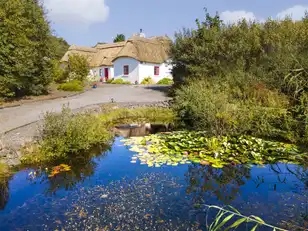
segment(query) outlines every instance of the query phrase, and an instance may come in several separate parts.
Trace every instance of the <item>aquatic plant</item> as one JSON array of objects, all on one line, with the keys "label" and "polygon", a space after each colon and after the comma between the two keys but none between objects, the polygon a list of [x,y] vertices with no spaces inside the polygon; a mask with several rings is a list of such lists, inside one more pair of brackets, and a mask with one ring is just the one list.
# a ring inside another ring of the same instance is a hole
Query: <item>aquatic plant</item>
[{"label": "aquatic plant", "polygon": [[301,152],[297,146],[291,144],[287,144],[279,142],[270,141],[248,136],[231,136],[209,137],[203,132],[187,132],[176,132],[164,134],[156,134],[144,137],[131,138],[123,141],[126,145],[131,146],[130,150],[138,153],[132,158],[132,163],[136,163],[137,158],[141,161],[141,164],[146,164],[150,167],[154,166],[159,167],[165,164],[175,166],[179,164],[198,163],[202,165],[210,165],[216,168],[221,168],[226,165],[251,164],[264,164],[280,162],[293,163],[305,163],[306,157]]},{"label": "aquatic plant", "polygon": [[[210,231],[214,231],[225,230],[225,231],[238,229],[237,228],[242,224],[247,223],[253,224],[251,229],[249,230],[253,231],[257,230],[258,227],[266,227],[270,228],[274,231],[286,231],[288,230],[284,229],[268,224],[259,217],[257,216],[252,215],[250,216],[246,216],[242,214],[236,209],[231,206],[228,206],[229,209],[228,209],[213,205],[204,205],[207,209],[207,213],[211,209],[215,209],[219,211],[216,215],[216,216],[213,222],[209,225],[208,224],[208,219],[206,219],[207,223],[207,230]],[[230,225],[229,225],[224,229],[223,229],[230,221],[234,222]],[[233,219],[236,218],[235,220]]]}]

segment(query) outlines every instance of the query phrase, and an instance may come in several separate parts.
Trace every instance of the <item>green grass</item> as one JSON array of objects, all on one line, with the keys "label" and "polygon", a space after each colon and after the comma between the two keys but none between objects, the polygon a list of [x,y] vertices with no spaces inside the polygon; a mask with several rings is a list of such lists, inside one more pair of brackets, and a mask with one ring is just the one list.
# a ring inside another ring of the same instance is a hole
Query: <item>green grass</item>
[{"label": "green grass", "polygon": [[122,79],[116,79],[112,81],[111,80],[111,84],[128,84],[126,85],[132,84],[128,81],[126,81]]}]

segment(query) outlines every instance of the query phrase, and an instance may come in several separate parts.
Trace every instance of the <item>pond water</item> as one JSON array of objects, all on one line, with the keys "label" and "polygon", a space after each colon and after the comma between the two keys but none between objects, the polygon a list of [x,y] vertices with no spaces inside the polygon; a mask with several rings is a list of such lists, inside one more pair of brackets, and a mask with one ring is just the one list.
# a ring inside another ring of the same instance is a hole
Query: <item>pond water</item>
[{"label": "pond water", "polygon": [[[260,217],[268,223],[290,229],[304,230],[307,224],[308,208],[308,171],[303,167],[295,165],[278,164],[269,166],[229,166],[219,169],[193,164],[174,166],[165,166],[158,168],[150,168],[145,165],[131,163],[131,157],[135,154],[119,141],[123,138],[117,137],[109,150],[97,156],[87,159],[78,160],[72,167],[71,171],[59,174],[49,179],[44,169],[28,169],[18,172],[10,179],[0,185],[0,231],[13,230],[205,230],[206,221],[213,218],[215,211],[207,212],[205,204],[222,206],[231,205],[246,215],[255,215]],[[246,226],[238,229],[246,230]],[[268,230],[263,227],[258,230]]]}]

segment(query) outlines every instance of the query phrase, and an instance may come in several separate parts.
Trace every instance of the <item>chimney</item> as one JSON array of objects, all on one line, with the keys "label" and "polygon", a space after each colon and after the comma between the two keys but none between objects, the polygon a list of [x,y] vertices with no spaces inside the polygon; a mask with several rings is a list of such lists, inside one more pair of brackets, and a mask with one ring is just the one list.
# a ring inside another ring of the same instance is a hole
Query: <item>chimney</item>
[{"label": "chimney", "polygon": [[143,29],[140,29],[139,37],[145,38],[146,37],[144,33],[143,34]]}]

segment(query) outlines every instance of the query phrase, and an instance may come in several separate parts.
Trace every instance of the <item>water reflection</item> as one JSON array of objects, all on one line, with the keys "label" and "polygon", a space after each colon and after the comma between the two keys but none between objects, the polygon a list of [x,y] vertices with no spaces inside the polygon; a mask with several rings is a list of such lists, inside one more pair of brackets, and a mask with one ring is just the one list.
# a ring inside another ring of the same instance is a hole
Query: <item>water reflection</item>
[{"label": "water reflection", "polygon": [[168,125],[160,124],[151,124],[147,123],[149,124],[137,125],[125,125],[117,126],[115,129],[115,133],[125,138],[133,137],[137,137],[144,136],[151,134],[155,134],[161,132],[165,132],[169,130],[169,126]]},{"label": "water reflection", "polygon": [[9,199],[9,179],[4,178],[0,178],[0,210],[3,210],[5,207]]},{"label": "water reflection", "polygon": [[188,167],[188,171],[185,176],[188,184],[187,191],[188,194],[192,194],[196,203],[201,203],[206,193],[212,194],[207,196],[216,195],[217,199],[225,204],[229,204],[238,196],[240,187],[245,184],[245,182],[251,178],[250,169],[249,167],[243,165],[241,166],[227,166],[221,169],[217,169],[210,166],[204,166],[195,164]]},{"label": "water reflection", "polygon": [[[98,147],[92,150],[89,153],[81,155],[78,157],[73,158],[75,159],[66,160],[63,162],[58,161],[50,165],[50,167],[38,168],[33,171],[28,177],[27,180],[34,184],[41,183],[39,184],[47,183],[48,185],[47,189],[45,190],[45,194],[50,195],[55,194],[59,189],[71,190],[79,183],[83,182],[94,174],[97,164],[93,158],[95,157],[101,159],[105,157],[107,150],[110,150],[110,146]],[[62,172],[50,178],[50,174],[52,167],[56,166],[64,163],[72,168],[67,172]]]}]

